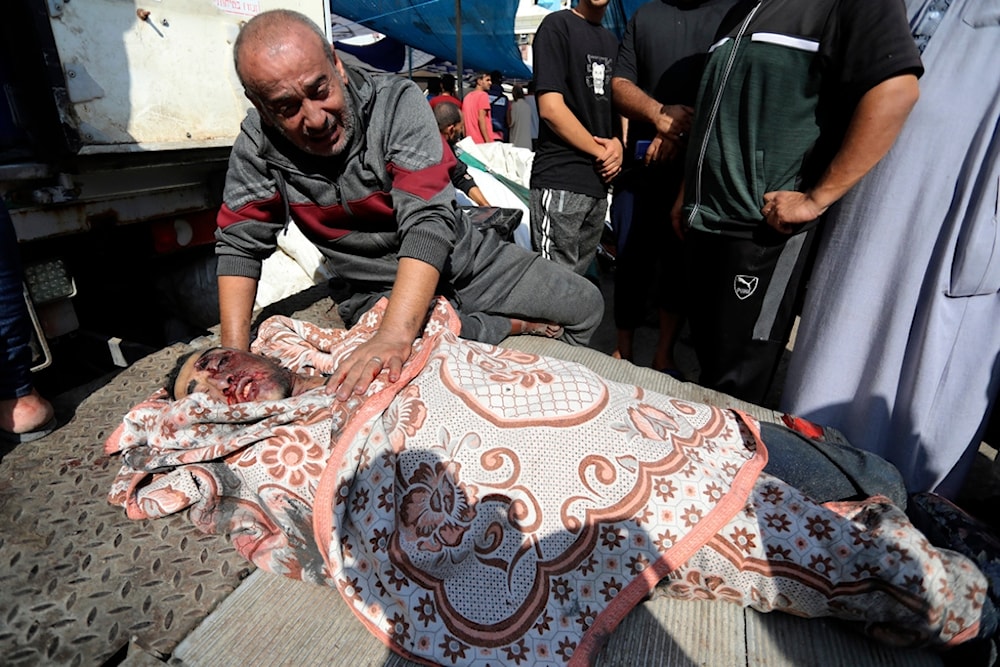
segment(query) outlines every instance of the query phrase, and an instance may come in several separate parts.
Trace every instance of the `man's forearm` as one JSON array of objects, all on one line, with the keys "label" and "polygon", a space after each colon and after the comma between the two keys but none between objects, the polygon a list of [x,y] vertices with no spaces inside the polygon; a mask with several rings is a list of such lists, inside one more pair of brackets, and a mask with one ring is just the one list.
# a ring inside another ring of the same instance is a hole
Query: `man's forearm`
[{"label": "man's forearm", "polygon": [[479,187],[474,185],[469,189],[468,194],[469,198],[479,206],[490,207],[491,205],[485,197]]},{"label": "man's forearm", "polygon": [[664,105],[648,94],[631,81],[621,77],[613,77],[612,82],[612,92],[616,110],[623,116],[629,119],[646,122],[654,127],[658,133],[669,139],[676,139],[676,134],[689,131],[693,109],[683,105]]},{"label": "man's forearm", "polygon": [[388,368],[388,380],[393,383],[400,378],[403,366],[411,353],[413,343],[422,330],[433,298],[436,292],[440,273],[433,265],[414,258],[405,257],[400,259],[394,284],[382,322],[373,336],[353,352],[339,366],[327,384],[336,394],[339,400],[347,400],[350,396],[363,394],[382,371]]},{"label": "man's forearm", "polygon": [[217,280],[218,284],[221,339],[221,344],[226,347],[231,347],[244,350],[249,350],[249,341],[251,319],[258,283],[257,279],[241,276],[219,276]]},{"label": "man's forearm", "polygon": [[847,130],[841,147],[816,185],[807,193],[812,200],[824,210],[838,200],[881,160],[891,147],[919,96],[919,89],[916,76],[907,74],[888,79],[869,90],[859,101]]},{"label": "man's forearm", "polygon": [[575,148],[596,158],[600,157],[604,153],[604,148],[594,140],[593,135],[587,130],[566,105],[561,93],[548,92],[538,97],[539,114],[541,119],[561,138]]},{"label": "man's forearm", "polygon": [[890,149],[919,95],[917,80],[914,75],[906,74],[888,79],[869,90],[860,100],[853,114],[841,146],[818,182],[808,191],[774,191],[764,193],[761,212],[766,223],[781,233],[790,234],[802,224],[817,219],[834,203],[850,190]]},{"label": "man's forearm", "polygon": [[436,292],[441,273],[433,266],[423,261],[413,258],[405,257],[400,259],[396,277],[389,299],[389,303],[378,334],[399,341],[406,340],[409,345],[422,331],[430,304]]},{"label": "man's forearm", "polygon": [[483,136],[484,142],[488,143],[493,141],[492,129],[487,121],[487,115],[485,110],[480,110],[478,117],[478,123],[481,135]]},{"label": "man's forearm", "polygon": [[612,77],[612,94],[615,108],[622,115],[629,119],[647,122],[654,125],[662,105],[631,81],[621,77]]}]

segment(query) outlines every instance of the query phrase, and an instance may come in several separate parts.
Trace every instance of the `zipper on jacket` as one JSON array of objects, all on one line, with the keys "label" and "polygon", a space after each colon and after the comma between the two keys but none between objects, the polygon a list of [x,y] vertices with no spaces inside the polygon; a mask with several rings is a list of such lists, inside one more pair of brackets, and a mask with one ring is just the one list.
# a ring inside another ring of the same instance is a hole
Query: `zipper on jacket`
[{"label": "zipper on jacket", "polygon": [[[283,203],[284,213],[284,221],[282,231],[287,231],[288,226],[292,220],[291,213],[291,204],[288,192],[287,182],[282,167],[273,163],[268,161],[268,170],[270,174],[275,181],[278,191]],[[343,199],[339,182],[332,179],[331,184],[335,193],[336,203],[342,205],[348,215],[353,215],[348,205]],[[298,171],[299,175],[305,175]]]},{"label": "zipper on jacket", "polygon": [[726,64],[715,96],[699,151],[697,163],[695,183],[695,200],[687,221],[688,228],[692,225],[700,207],[701,197],[702,173],[705,155],[710,137],[710,132],[716,121],[723,94],[737,56],[741,41],[752,19],[765,0],[759,0],[745,18],[734,38],[734,44]]},{"label": "zipper on jacket", "polygon": [[[365,79],[363,75],[359,74],[359,78],[370,88],[372,94],[366,99],[361,99],[359,90],[361,85],[355,86],[353,80],[347,87],[347,93],[354,100],[355,126],[355,132],[359,130],[358,118],[371,120],[377,96],[377,87],[371,78]],[[367,149],[369,127],[366,123],[363,132],[357,137],[358,141],[357,145],[352,148],[344,162],[345,171],[351,160],[357,159],[364,169]],[[341,204],[346,214],[350,217],[355,216],[348,202],[342,195],[338,178],[332,182],[336,190],[337,201]],[[347,77],[349,80],[354,70],[348,70]]]}]

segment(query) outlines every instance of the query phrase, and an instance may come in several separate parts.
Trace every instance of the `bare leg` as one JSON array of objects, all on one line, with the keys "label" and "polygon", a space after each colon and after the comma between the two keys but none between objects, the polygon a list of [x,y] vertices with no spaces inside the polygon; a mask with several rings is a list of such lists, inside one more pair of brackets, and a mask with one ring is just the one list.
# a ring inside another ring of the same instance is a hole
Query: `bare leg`
[{"label": "bare leg", "polygon": [[674,346],[681,319],[679,314],[659,309],[659,335],[653,360],[653,368],[662,371],[676,370],[676,365],[673,353]]},{"label": "bare leg", "polygon": [[634,341],[634,330],[630,329],[617,329],[617,346],[611,357],[632,361],[634,353],[633,345]]}]

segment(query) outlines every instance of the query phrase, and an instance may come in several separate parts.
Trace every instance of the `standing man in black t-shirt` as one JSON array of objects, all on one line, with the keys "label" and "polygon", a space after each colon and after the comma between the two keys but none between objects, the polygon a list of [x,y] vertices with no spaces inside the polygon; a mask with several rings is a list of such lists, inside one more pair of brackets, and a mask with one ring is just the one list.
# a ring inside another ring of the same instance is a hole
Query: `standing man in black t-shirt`
[{"label": "standing man in black t-shirt", "polygon": [[682,317],[684,298],[682,241],[672,232],[669,209],[664,204],[675,200],[683,179],[683,156],[699,82],[707,53],[725,15],[738,0],[654,0],[639,7],[629,21],[619,50],[612,85],[615,110],[629,121],[623,175],[616,181],[611,216],[617,243],[615,269],[614,318],[618,332],[615,356],[633,361],[633,342],[636,328],[645,322],[651,296],[659,316],[659,336],[651,367],[676,375],[673,347]]},{"label": "standing man in black t-shirt", "polygon": [[613,34],[600,25],[609,0],[581,0],[576,8],[552,13],[543,20],[536,33],[533,44],[538,107],[541,120],[538,144],[532,167],[530,208],[532,245],[543,256],[571,267],[581,275],[589,268],[599,242],[607,210],[607,187],[621,170],[623,149],[611,105],[611,80],[618,43]]}]

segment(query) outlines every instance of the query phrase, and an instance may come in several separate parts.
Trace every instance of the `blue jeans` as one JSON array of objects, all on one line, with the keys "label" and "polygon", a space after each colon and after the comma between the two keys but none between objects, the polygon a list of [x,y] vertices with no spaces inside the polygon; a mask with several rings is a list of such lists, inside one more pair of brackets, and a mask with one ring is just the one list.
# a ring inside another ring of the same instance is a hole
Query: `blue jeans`
[{"label": "blue jeans", "polygon": [[31,326],[28,312],[23,299],[23,279],[16,236],[12,222],[4,205],[0,200],[0,401],[28,395],[32,389],[30,368],[32,357],[30,346]]}]

